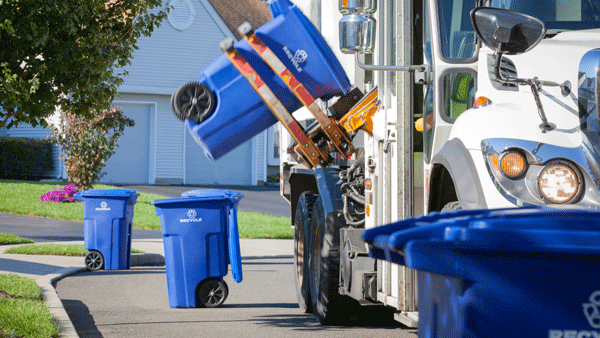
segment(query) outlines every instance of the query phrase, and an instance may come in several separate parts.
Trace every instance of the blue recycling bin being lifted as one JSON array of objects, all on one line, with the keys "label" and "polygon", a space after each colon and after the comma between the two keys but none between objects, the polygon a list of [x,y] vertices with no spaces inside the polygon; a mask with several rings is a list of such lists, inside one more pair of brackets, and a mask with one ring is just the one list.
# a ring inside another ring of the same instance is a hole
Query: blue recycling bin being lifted
[{"label": "blue recycling bin being lifted", "polygon": [[130,269],[132,219],[134,215],[134,206],[139,195],[135,190],[115,189],[97,189],[78,192],[73,196],[77,199],[83,201],[84,229],[84,247],[89,251],[85,258],[86,267],[93,271],[101,269],[109,270]]},{"label": "blue recycling bin being lifted", "polygon": [[436,213],[363,231],[363,239],[368,243],[371,256],[417,269],[419,300],[419,337],[595,337],[600,335],[600,212],[574,209],[535,208],[492,210],[470,210],[447,213]]},{"label": "blue recycling bin being lifted", "polygon": [[156,212],[161,218],[169,302],[169,307],[217,307],[223,304],[229,293],[228,287],[223,278],[228,272],[228,264],[230,264],[233,278],[238,283],[243,281],[236,206],[244,195],[238,192],[225,190],[207,189],[184,192],[181,198],[162,199],[152,200]]},{"label": "blue recycling bin being lifted", "polygon": [[[191,135],[203,149],[206,156],[211,159],[217,159],[278,121],[258,94],[223,53],[201,72],[199,82],[208,87],[214,96],[216,103],[214,110],[207,118],[198,123],[189,120],[185,122]],[[352,87],[347,75],[333,52],[319,32],[310,21],[294,4],[287,0],[274,0],[269,6],[273,19],[255,30],[256,35],[267,45],[314,98],[328,99],[337,95],[347,94]],[[282,103],[291,113],[303,106],[300,102],[284,83],[258,55],[245,40],[241,40],[233,45],[252,66]]]}]

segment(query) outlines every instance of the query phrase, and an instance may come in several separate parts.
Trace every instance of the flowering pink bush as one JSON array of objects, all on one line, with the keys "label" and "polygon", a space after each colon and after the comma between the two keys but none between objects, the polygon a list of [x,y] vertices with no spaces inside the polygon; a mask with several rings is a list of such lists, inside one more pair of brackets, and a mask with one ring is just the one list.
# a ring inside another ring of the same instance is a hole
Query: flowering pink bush
[{"label": "flowering pink bush", "polygon": [[42,202],[52,202],[56,203],[61,202],[72,202],[75,200],[73,196],[77,191],[77,189],[74,184],[70,184],[60,189],[62,190],[57,190],[56,187],[53,187],[53,190],[41,195],[40,198]]}]

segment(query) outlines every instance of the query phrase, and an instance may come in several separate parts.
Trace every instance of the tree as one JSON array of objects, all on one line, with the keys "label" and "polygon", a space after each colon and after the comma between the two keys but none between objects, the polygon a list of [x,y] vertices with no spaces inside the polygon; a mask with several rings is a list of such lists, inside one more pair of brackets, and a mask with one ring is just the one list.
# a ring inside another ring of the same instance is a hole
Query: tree
[{"label": "tree", "polygon": [[3,46],[0,50],[0,127],[13,127],[22,122],[38,125],[47,126],[45,118],[54,113],[57,106],[74,114],[90,116],[91,111],[108,108],[127,72],[122,68],[129,64],[139,36],[149,36],[166,16],[166,10],[151,10],[161,5],[161,0],[0,0],[0,40]]},{"label": "tree", "polygon": [[126,126],[134,126],[134,121],[124,116],[119,107],[111,109],[91,112],[92,118],[85,116],[77,115],[67,111],[62,111],[60,124],[56,126],[52,125],[49,137],[60,149],[69,181],[75,185],[78,191],[91,189],[93,185],[105,174],[102,170],[107,160],[114,154],[118,139],[123,133]]}]

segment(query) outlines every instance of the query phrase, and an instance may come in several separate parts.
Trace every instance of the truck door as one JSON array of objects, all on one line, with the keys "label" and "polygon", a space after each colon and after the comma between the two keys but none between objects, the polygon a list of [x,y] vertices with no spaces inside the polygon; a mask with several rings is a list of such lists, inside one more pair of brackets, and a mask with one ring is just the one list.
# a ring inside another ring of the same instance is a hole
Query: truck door
[{"label": "truck door", "polygon": [[470,11],[478,4],[474,0],[456,0],[452,1],[438,0],[427,0],[425,7],[425,55],[426,61],[429,65],[430,75],[428,79],[423,111],[424,115],[423,131],[424,139],[423,147],[425,192],[425,203],[427,203],[429,189],[428,185],[431,168],[431,159],[442,147],[447,140],[455,120],[460,114],[473,105],[476,87],[477,44],[475,38],[475,33],[470,18]]}]

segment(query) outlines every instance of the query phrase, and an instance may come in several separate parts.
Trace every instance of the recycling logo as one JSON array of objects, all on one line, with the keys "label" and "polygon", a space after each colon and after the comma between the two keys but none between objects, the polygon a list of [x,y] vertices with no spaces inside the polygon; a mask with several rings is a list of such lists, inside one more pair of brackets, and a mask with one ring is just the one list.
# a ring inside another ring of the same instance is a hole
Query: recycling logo
[{"label": "recycling logo", "polygon": [[582,303],[583,311],[586,318],[591,327],[595,329],[600,329],[600,289],[592,293],[589,298],[589,303]]},{"label": "recycling logo", "polygon": [[203,221],[202,220],[202,218],[196,218],[197,214],[197,212],[193,209],[189,209],[186,214],[188,218],[186,220],[185,218],[181,219],[180,218],[180,223],[199,222]]},{"label": "recycling logo", "polygon": [[108,203],[106,201],[102,201],[99,208],[95,208],[96,211],[108,211],[112,210],[108,207]]},{"label": "recycling logo", "polygon": [[306,51],[302,50],[297,50],[292,59],[292,61],[294,64],[298,64],[302,63],[306,60],[308,55],[307,55]]},{"label": "recycling logo", "polygon": [[301,64],[305,62],[307,60],[308,56],[307,52],[304,50],[298,50],[293,53],[292,52],[287,46],[283,46],[283,50],[284,52],[287,56],[294,66],[294,67],[299,73],[303,71]]},{"label": "recycling logo", "polygon": [[592,329],[582,327],[580,330],[570,328],[566,329],[550,329],[548,332],[548,338],[564,338],[571,337],[575,338],[592,337],[600,337],[600,290],[592,292],[587,302],[582,303],[583,313]]}]

